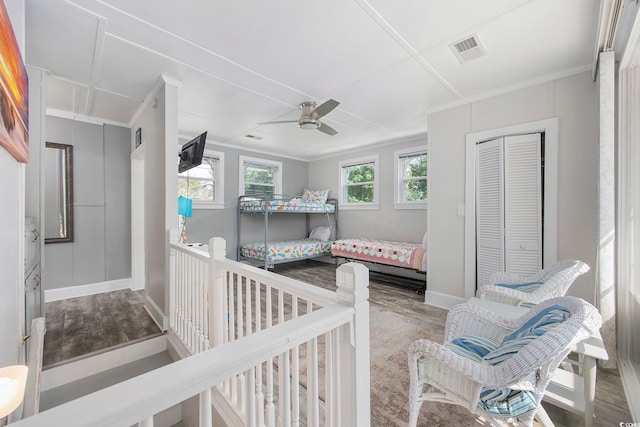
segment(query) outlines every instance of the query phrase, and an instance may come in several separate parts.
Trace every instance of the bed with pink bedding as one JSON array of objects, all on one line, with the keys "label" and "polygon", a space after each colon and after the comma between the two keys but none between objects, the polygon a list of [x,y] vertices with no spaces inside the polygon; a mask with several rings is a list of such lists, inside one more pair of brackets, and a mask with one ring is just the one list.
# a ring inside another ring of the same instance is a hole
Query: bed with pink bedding
[{"label": "bed with pink bedding", "polygon": [[341,257],[350,260],[357,260],[398,267],[415,270],[419,272],[426,272],[426,244],[371,239],[365,238],[356,238],[354,239],[344,239],[333,241],[331,248],[331,255],[334,257]]}]

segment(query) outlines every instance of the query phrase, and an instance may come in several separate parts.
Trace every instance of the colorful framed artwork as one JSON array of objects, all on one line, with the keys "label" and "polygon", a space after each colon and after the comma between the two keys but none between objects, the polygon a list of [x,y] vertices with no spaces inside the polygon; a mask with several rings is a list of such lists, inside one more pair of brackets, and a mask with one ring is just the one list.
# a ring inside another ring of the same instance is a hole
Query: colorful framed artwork
[{"label": "colorful framed artwork", "polygon": [[28,78],[19,48],[3,1],[0,1],[0,144],[14,157],[20,162],[27,163],[29,158],[28,119]]}]

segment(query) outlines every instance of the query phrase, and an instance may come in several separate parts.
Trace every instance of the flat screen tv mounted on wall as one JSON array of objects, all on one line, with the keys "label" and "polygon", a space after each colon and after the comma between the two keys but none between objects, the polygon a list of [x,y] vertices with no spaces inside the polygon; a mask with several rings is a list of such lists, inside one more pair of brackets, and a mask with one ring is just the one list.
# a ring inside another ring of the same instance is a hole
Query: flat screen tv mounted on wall
[{"label": "flat screen tv mounted on wall", "polygon": [[179,173],[184,172],[194,167],[199,166],[202,162],[204,149],[206,142],[207,130],[183,145],[179,157],[180,158],[179,165]]}]

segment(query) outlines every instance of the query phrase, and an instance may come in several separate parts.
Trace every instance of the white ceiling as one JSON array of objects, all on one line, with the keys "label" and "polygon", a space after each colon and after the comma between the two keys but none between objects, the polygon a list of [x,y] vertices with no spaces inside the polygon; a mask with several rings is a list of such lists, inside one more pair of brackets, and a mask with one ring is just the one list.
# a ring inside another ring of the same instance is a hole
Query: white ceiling
[{"label": "white ceiling", "polygon": [[[98,118],[127,125],[163,75],[179,82],[179,133],[187,138],[208,130],[208,140],[245,148],[309,160],[343,150],[427,132],[427,113],[468,100],[591,69],[596,38],[599,4],[597,0],[419,0],[223,1],[201,0],[26,0],[26,63],[49,71],[46,102],[50,112]],[[296,124],[262,125],[258,122],[277,120],[298,120],[301,101],[323,102],[331,98],[341,103],[322,120],[339,132],[334,137],[315,130],[301,130]],[[460,65],[448,44],[476,33],[488,52],[486,56]],[[249,134],[259,136],[260,140],[245,137]]]}]

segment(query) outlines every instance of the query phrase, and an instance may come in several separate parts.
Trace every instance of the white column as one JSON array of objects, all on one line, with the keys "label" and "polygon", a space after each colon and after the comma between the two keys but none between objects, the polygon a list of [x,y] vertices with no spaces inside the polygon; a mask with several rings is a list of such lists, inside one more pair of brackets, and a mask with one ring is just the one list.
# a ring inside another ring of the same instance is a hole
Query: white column
[{"label": "white column", "polygon": [[224,239],[219,237],[215,237],[209,240],[209,250],[210,256],[208,292],[209,294],[209,330],[212,337],[210,340],[210,347],[216,347],[224,344],[224,327],[226,319],[226,314],[224,308],[224,271],[216,265],[216,261],[226,258],[226,243]]},{"label": "white column", "polygon": [[340,332],[340,338],[343,340],[340,345],[340,374],[341,380],[339,384],[341,404],[341,426],[370,426],[370,367],[369,332],[369,306],[368,299],[369,271],[364,265],[356,263],[345,263],[338,268],[336,275],[338,302],[345,304],[352,305],[355,311],[353,319],[350,325],[345,325]]},{"label": "white column", "polygon": [[598,80],[599,88],[599,133],[597,189],[597,257],[596,280],[596,304],[602,316],[603,324],[601,332],[606,349],[609,355],[608,361],[601,361],[601,366],[608,368],[615,368],[617,364],[615,273],[615,52],[610,51],[600,53],[599,60]]},{"label": "white column", "polygon": [[211,390],[212,389],[208,388],[199,394],[199,427],[212,427],[212,397]]}]

